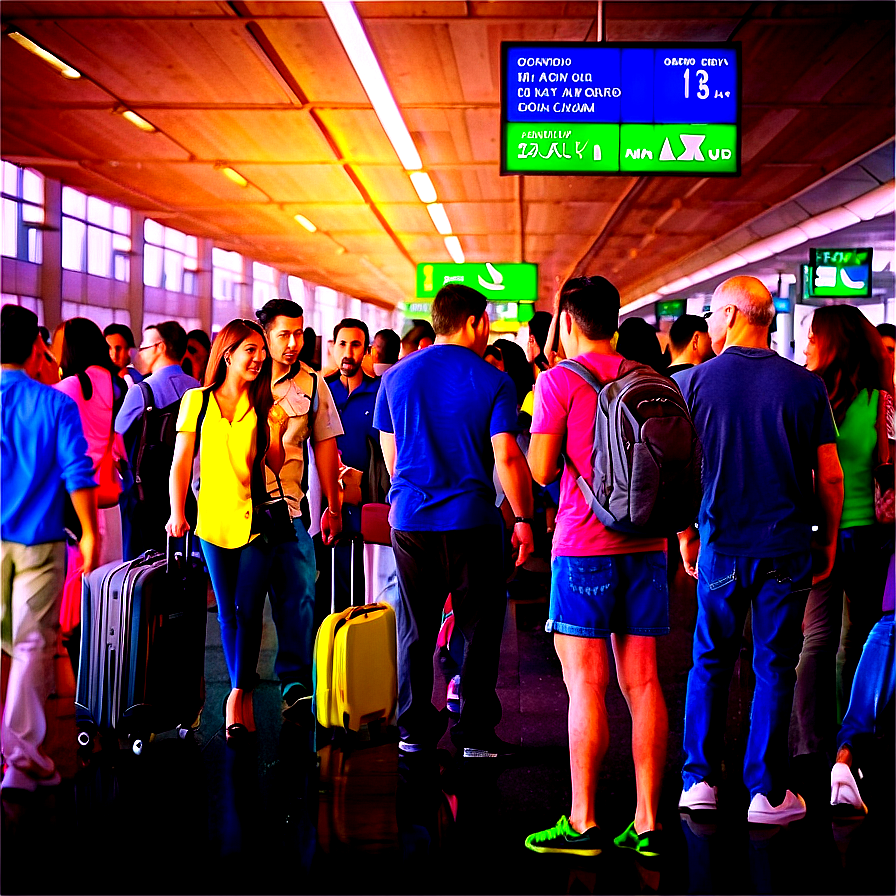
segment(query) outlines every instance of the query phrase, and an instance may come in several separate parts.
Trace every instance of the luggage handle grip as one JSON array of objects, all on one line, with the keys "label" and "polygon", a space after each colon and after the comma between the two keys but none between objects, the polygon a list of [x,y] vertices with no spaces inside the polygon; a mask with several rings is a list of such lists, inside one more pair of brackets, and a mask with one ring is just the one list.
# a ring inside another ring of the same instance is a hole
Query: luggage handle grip
[{"label": "luggage handle grip", "polygon": [[[168,535],[166,542],[166,573],[172,573],[174,566],[174,543],[182,539]],[[192,529],[188,529],[183,538],[186,556],[191,556],[193,551],[193,539],[194,537]]]}]

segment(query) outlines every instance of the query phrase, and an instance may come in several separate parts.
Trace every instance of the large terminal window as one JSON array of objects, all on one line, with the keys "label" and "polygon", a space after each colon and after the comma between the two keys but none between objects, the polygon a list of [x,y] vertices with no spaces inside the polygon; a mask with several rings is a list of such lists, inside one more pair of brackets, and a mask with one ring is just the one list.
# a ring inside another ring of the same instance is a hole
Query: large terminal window
[{"label": "large terminal window", "polygon": [[238,290],[243,284],[243,258],[239,253],[227,251],[214,246],[212,251],[213,269],[213,298],[220,301],[232,301],[239,298]]},{"label": "large terminal window", "polygon": [[62,187],[62,267],[67,270],[78,271],[101,277],[127,282],[129,278],[131,239],[130,211],[126,207],[117,206],[69,187]]},{"label": "large terminal window", "polygon": [[144,223],[144,285],[150,286],[190,295],[197,295],[196,273],[198,268],[198,239],[148,219]]},{"label": "large terminal window", "polygon": [[279,283],[280,275],[278,271],[272,267],[253,261],[253,308],[258,309],[271,300],[279,297]]},{"label": "large terminal window", "polygon": [[44,224],[44,178],[33,171],[19,167],[4,161],[2,165],[2,255],[8,257],[37,264],[42,262],[42,251],[40,225]]}]

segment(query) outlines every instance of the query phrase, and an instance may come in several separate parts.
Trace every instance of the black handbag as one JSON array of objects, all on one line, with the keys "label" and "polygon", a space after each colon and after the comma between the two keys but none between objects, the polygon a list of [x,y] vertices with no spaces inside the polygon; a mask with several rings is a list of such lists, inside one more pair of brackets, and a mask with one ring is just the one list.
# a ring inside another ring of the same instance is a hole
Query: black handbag
[{"label": "black handbag", "polygon": [[252,533],[257,533],[269,544],[273,545],[297,541],[297,537],[292,521],[289,508],[279,477],[275,472],[279,495],[272,497],[265,491],[265,499],[253,503]]}]

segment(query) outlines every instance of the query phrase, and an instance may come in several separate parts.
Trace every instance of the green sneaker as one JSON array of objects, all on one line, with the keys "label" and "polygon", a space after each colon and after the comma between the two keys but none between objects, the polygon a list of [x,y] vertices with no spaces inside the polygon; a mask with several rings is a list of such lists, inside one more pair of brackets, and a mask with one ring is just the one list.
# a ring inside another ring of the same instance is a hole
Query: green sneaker
[{"label": "green sneaker", "polygon": [[652,830],[638,835],[635,829],[634,820],[623,833],[614,838],[613,842],[619,848],[631,850],[645,857],[656,857],[660,855],[662,830]]},{"label": "green sneaker", "polygon": [[525,847],[539,853],[553,853],[586,856],[596,856],[601,854],[600,835],[600,828],[595,826],[580,834],[571,827],[565,814],[559,820],[555,826],[546,830],[537,832],[528,836],[525,841]]}]

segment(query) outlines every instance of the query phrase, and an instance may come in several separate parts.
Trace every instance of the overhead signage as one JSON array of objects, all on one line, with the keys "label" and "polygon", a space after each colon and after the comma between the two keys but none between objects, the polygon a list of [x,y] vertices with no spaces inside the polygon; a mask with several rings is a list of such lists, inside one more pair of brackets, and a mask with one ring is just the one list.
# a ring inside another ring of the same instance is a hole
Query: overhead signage
[{"label": "overhead signage", "polygon": [[864,298],[871,297],[872,270],[871,266],[873,252],[872,248],[818,249],[812,248],[810,252],[810,262],[804,283],[806,296],[814,297]]},{"label": "overhead signage", "polygon": [[686,43],[664,44],[626,43],[502,42],[501,174],[634,174],[735,176],[740,174],[740,43]]},{"label": "overhead signage", "polygon": [[528,263],[487,263],[482,264],[476,263],[426,263],[417,265],[416,278],[416,297],[420,299],[432,299],[443,286],[450,283],[458,283],[472,288],[484,294],[489,301],[500,303],[536,301],[538,288],[537,265]]},{"label": "overhead signage", "polygon": [[674,321],[684,314],[686,310],[686,299],[680,299],[678,300],[662,300],[657,302],[655,306],[656,319],[658,323],[663,320]]}]

